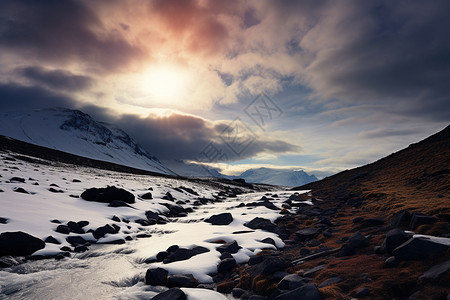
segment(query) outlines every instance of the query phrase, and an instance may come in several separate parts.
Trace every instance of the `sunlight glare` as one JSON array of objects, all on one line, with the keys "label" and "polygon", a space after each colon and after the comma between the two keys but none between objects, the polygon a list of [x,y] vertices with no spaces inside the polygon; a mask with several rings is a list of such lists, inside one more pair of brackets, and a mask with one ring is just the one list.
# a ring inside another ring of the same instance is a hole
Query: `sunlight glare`
[{"label": "sunlight glare", "polygon": [[182,70],[173,67],[163,66],[159,66],[150,68],[144,73],[142,83],[142,87],[146,92],[150,93],[155,100],[172,101],[178,101],[183,95],[186,91],[187,86],[188,82],[188,77],[186,73]]}]

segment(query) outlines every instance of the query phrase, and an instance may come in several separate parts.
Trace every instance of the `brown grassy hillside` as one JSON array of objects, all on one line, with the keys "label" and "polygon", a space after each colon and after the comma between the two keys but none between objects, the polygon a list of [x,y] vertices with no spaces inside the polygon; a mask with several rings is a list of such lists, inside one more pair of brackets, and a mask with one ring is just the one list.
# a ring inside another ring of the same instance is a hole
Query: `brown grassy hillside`
[{"label": "brown grassy hillside", "polygon": [[311,189],[316,197],[335,198],[357,206],[361,205],[372,210],[394,212],[402,209],[417,210],[430,214],[449,212],[450,208],[450,125],[446,128],[420,142],[413,144],[406,148],[370,164],[342,172],[319,181],[302,186],[294,189]]}]

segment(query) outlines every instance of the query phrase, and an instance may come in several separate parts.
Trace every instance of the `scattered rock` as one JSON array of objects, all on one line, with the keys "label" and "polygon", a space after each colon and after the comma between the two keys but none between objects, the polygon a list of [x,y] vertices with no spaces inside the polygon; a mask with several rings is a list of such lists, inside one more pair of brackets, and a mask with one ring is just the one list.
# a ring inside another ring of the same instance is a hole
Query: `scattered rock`
[{"label": "scattered rock", "polygon": [[157,268],[155,269],[148,269],[145,276],[145,284],[155,286],[165,286],[167,283],[168,271],[162,268]]},{"label": "scattered rock", "polygon": [[87,242],[83,237],[79,236],[68,236],[65,240],[73,246],[79,245],[83,245]]},{"label": "scattered rock", "polygon": [[267,219],[259,217],[256,217],[249,222],[243,225],[252,229],[260,229],[265,230],[270,232],[274,232],[277,228],[277,226]]},{"label": "scattered rock", "polygon": [[174,251],[166,251],[169,253],[166,259],[163,260],[164,265],[165,264],[189,259],[194,256],[197,255],[204,253],[211,251],[210,250],[204,247],[198,246],[195,247],[191,249],[182,248],[179,248]]},{"label": "scattered rock", "polygon": [[271,238],[266,238],[260,241],[263,243],[270,244],[274,246],[276,246],[276,245],[275,241]]},{"label": "scattered rock", "polygon": [[275,297],[275,300],[291,300],[295,299],[310,300],[320,300],[323,298],[322,297],[316,286],[313,284],[306,284],[306,285]]},{"label": "scattered rock", "polygon": [[181,289],[177,288],[172,288],[168,290],[157,295],[150,299],[153,300],[186,300],[187,298],[185,294]]},{"label": "scattered rock", "polygon": [[123,201],[123,202],[131,204],[135,202],[135,198],[133,194],[123,189],[113,186],[109,186],[105,188],[92,188],[88,189],[81,194],[81,198],[87,201],[92,201],[106,203],[110,203],[115,200]]},{"label": "scattered rock", "polygon": [[353,219],[352,222],[355,223],[359,223],[363,221],[365,219],[362,217],[357,217]]},{"label": "scattered rock", "polygon": [[117,222],[121,222],[120,218],[118,216],[114,215],[112,218],[113,221]]},{"label": "scattered rock", "polygon": [[329,286],[342,282],[344,280],[340,277],[332,277],[322,282],[318,287],[321,288]]},{"label": "scattered rock", "polygon": [[386,221],[382,218],[370,218],[363,221],[360,228],[364,228],[371,227],[380,226],[384,224],[385,222]]},{"label": "scattered rock", "polygon": [[0,224],[7,224],[8,219],[3,217],[0,217]]},{"label": "scattered rock", "polygon": [[326,264],[321,264],[323,265],[319,265],[303,273],[303,276],[308,277],[314,277],[315,273],[326,268]]},{"label": "scattered rock", "polygon": [[363,236],[360,232],[356,232],[352,237],[350,237],[347,243],[343,245],[339,253],[341,257],[342,256],[346,256],[353,255],[357,249],[367,246],[369,243],[367,238]]},{"label": "scattered rock", "polygon": [[233,220],[231,213],[222,213],[220,214],[211,216],[209,219],[205,220],[207,222],[212,224],[213,225],[229,225]]},{"label": "scattered rock", "polygon": [[169,256],[169,253],[166,251],[163,251],[159,252],[156,256],[156,260],[159,262],[161,262]]},{"label": "scattered rock", "polygon": [[418,226],[426,224],[432,224],[436,222],[438,220],[434,217],[425,215],[424,214],[415,212],[411,215],[411,219],[409,227],[410,230],[413,230],[417,228]]},{"label": "scattered rock", "polygon": [[291,263],[287,261],[277,257],[266,257],[261,263],[251,266],[248,271],[251,276],[253,277],[257,275],[269,275],[274,273],[278,271],[282,271],[286,268],[292,265],[291,264]]},{"label": "scattered rock", "polygon": [[232,269],[236,267],[236,260],[233,258],[226,258],[222,260],[221,260],[217,268],[218,273],[227,273],[231,271]]},{"label": "scattered rock", "polygon": [[392,253],[393,250],[410,239],[411,236],[403,231],[397,228],[396,228],[387,232],[386,237],[381,246],[381,251],[383,252]]},{"label": "scattered rock", "polygon": [[52,236],[48,236],[44,241],[45,241],[45,243],[60,244],[62,244]]},{"label": "scattered rock", "polygon": [[75,183],[79,183],[82,181],[78,179],[73,179],[72,182]]},{"label": "scattered rock", "polygon": [[440,264],[436,265],[432,267],[428,270],[421,276],[419,278],[423,280],[433,280],[438,278],[449,272],[450,268],[450,260],[448,260]]},{"label": "scattered rock", "polygon": [[66,225],[58,225],[56,229],[56,233],[57,232],[64,234],[69,234],[70,232],[70,228]]},{"label": "scattered rock", "polygon": [[10,180],[10,182],[16,182],[23,183],[25,182],[25,178],[17,177],[12,177]]},{"label": "scattered rock", "polygon": [[435,242],[427,238],[423,237],[415,237],[417,238],[412,238],[395,249],[394,249],[392,253],[398,260],[408,260],[423,259],[427,257],[432,254],[444,252],[448,249],[448,246],[440,243]]},{"label": "scattered rock", "polygon": [[176,200],[172,195],[170,192],[168,192],[161,198],[167,200],[172,201]]},{"label": "scattered rock", "polygon": [[168,276],[167,281],[167,286],[170,287],[188,287],[195,288],[198,284],[198,280],[191,274],[178,274],[174,275]]},{"label": "scattered rock", "polygon": [[153,199],[152,193],[150,192],[148,192],[144,194],[139,197],[146,200]]},{"label": "scattered rock", "polygon": [[79,234],[84,234],[85,232],[80,225],[80,224],[77,223],[72,221],[69,221],[67,224],[71,232]]},{"label": "scattered rock", "polygon": [[118,227],[116,227],[112,225],[108,224],[95,229],[96,230],[92,233],[94,237],[94,238],[99,239],[103,237],[107,234],[115,234],[119,232],[120,228],[120,227],[116,225]]},{"label": "scattered rock", "polygon": [[241,298],[241,297],[245,292],[245,290],[241,288],[233,288],[232,291],[232,296],[235,298]]},{"label": "scattered rock", "polygon": [[27,194],[31,194],[29,192],[24,189],[20,187],[19,188],[15,188],[13,191],[15,192]]},{"label": "scattered rock", "polygon": [[64,191],[59,189],[56,189],[52,187],[48,189],[50,192],[55,193],[64,193]]},{"label": "scattered rock", "polygon": [[76,246],[74,249],[74,252],[79,253],[85,252],[89,250],[88,247],[87,247],[83,245],[78,245],[80,246]]},{"label": "scattered rock", "polygon": [[283,290],[293,290],[302,286],[308,283],[309,283],[310,280],[301,277],[296,274],[291,274],[284,276],[278,284],[278,289]]},{"label": "scattered rock", "polygon": [[109,204],[108,206],[111,207],[133,207],[129,205],[124,201],[118,200],[117,200],[112,200]]},{"label": "scattered rock", "polygon": [[236,241],[232,241],[224,244],[215,249],[221,253],[227,252],[233,254],[238,252],[241,247],[239,247]]},{"label": "scattered rock", "polygon": [[45,248],[45,242],[40,239],[26,233],[19,231],[17,232],[4,232],[0,234],[0,256],[12,255],[13,256],[23,256],[30,255],[38,250]]},{"label": "scattered rock", "polygon": [[388,226],[389,229],[399,228],[402,223],[411,221],[410,220],[410,214],[408,211],[404,210],[397,212],[392,218]]},{"label": "scattered rock", "polygon": [[309,228],[302,229],[296,232],[295,231],[296,238],[297,240],[302,241],[315,237],[320,231],[320,229],[318,228],[311,227]]}]

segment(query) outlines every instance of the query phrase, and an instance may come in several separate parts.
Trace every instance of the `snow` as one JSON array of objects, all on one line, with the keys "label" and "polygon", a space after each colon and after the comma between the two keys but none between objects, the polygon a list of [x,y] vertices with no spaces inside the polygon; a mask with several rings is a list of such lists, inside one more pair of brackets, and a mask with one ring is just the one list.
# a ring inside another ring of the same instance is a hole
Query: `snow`
[{"label": "snow", "polygon": [[[22,231],[43,239],[51,235],[60,241],[61,245],[47,243],[44,249],[37,251],[35,255],[56,255],[62,246],[70,246],[66,239],[67,235],[55,232],[57,224],[49,221],[56,219],[65,224],[69,221],[89,221],[84,230],[95,229],[106,224],[116,224],[120,226],[120,233],[100,238],[99,243],[130,236],[134,239],[122,245],[91,245],[88,252],[77,254],[61,261],[52,260],[34,261],[0,271],[0,297],[13,287],[19,291],[12,294],[32,298],[41,293],[48,295],[62,293],[60,298],[71,298],[78,293],[86,298],[97,298],[138,299],[143,295],[153,295],[162,290],[143,284],[142,280],[147,268],[163,267],[171,274],[191,273],[202,283],[212,283],[212,275],[217,272],[220,254],[216,249],[218,240],[231,241],[236,240],[241,249],[233,255],[238,263],[243,263],[263,249],[277,249],[273,245],[260,242],[270,236],[275,242],[277,247],[284,247],[283,241],[275,234],[259,230],[251,230],[243,225],[256,217],[263,217],[273,221],[279,217],[279,212],[262,207],[236,207],[242,202],[256,202],[266,193],[260,192],[243,194],[235,198],[228,198],[222,202],[208,203],[197,208],[192,204],[199,197],[212,198],[219,191],[208,184],[168,178],[120,173],[57,163],[47,165],[4,159],[10,155],[0,153],[0,160],[3,166],[0,170],[0,205],[1,209],[0,216],[8,219],[7,224],[0,224],[0,232]],[[125,189],[135,194],[136,202],[129,207],[113,208],[104,203],[90,202],[69,195],[80,195],[85,189],[93,187],[105,187],[111,184]],[[172,202],[161,198],[168,192],[186,203],[183,207],[195,209],[185,218],[169,218],[170,223],[144,227],[132,221],[141,218],[145,219],[145,210],[160,213],[168,210],[163,204]],[[207,248],[209,252],[194,256],[187,260],[164,264],[160,262],[144,263],[172,245],[188,248],[199,246]],[[185,289],[189,299],[225,299],[222,295],[211,291],[196,289]],[[202,220],[226,211],[233,215],[234,221],[226,226],[212,225]],[[272,201],[277,207],[294,192],[290,191],[270,191],[280,197]],[[174,190],[180,186],[191,188],[200,196]],[[48,190],[51,184],[55,184],[65,193],[53,193]],[[150,191],[155,199],[143,200],[138,196]],[[25,178],[25,183],[9,182],[13,176]],[[90,232],[79,235],[87,240],[96,241]],[[111,221],[112,216],[128,219],[129,223]],[[63,291],[57,289],[72,283],[76,280],[78,288],[71,286]],[[19,186],[32,193],[26,194],[13,191]],[[136,234],[149,233],[152,237],[136,239]],[[112,281],[123,282],[120,287],[105,284]],[[244,233],[233,233],[239,231],[251,231]],[[75,178],[82,182],[72,182]]]}]

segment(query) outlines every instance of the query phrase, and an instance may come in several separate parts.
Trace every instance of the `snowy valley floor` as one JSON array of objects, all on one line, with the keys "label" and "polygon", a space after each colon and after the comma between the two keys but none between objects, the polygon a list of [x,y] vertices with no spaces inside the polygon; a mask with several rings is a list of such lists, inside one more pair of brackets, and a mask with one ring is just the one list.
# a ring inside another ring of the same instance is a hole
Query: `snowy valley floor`
[{"label": "snowy valley floor", "polygon": [[[60,244],[46,243],[44,248],[32,254],[36,256],[54,256],[62,252],[61,247],[69,247],[72,252],[75,246],[67,241],[68,237],[79,236],[94,244],[88,245],[89,251],[77,253],[70,252],[71,258],[60,259],[29,260],[16,266],[0,269],[0,298],[17,299],[148,299],[167,288],[145,285],[143,281],[147,269],[161,267],[173,274],[192,274],[200,283],[208,284],[213,282],[211,275],[216,273],[221,253],[216,250],[220,242],[236,241],[240,248],[237,253],[232,254],[237,263],[243,263],[263,249],[274,249],[283,247],[284,243],[276,234],[257,229],[253,230],[243,225],[256,217],[262,217],[273,221],[280,216],[280,211],[261,206],[244,206],[240,204],[258,201],[265,195],[274,196],[272,201],[278,208],[291,195],[292,191],[269,191],[256,192],[244,187],[239,188],[245,193],[232,197],[219,196],[220,191],[231,191],[235,186],[213,184],[150,176],[128,174],[63,164],[50,164],[46,161],[26,162],[2,153],[0,159],[2,166],[0,173],[0,217],[6,218],[6,224],[0,224],[0,233],[22,231],[44,240],[52,235]],[[88,188],[103,188],[110,185],[132,192],[137,202],[124,207],[110,207],[107,203],[88,202],[78,196]],[[204,247],[208,251],[184,260],[166,263],[156,261],[157,254],[173,245],[189,249],[198,246]],[[189,299],[225,299],[225,295],[206,289],[183,288]],[[88,225],[82,228],[84,233],[73,233],[67,234],[56,232],[56,227],[71,222],[87,221]],[[204,221],[208,217],[229,211],[234,219],[229,225],[213,225]],[[96,240],[91,231],[107,224],[114,224],[120,227],[117,234],[108,234]],[[193,210],[184,217],[167,217],[170,205],[181,205],[184,209]],[[138,220],[145,220],[148,211],[158,214],[164,224],[146,224]],[[125,241],[124,245],[101,245],[101,243]],[[153,199],[143,199],[139,196],[150,192]],[[270,237],[276,245],[261,241]],[[168,191],[175,199],[168,197]]]}]

